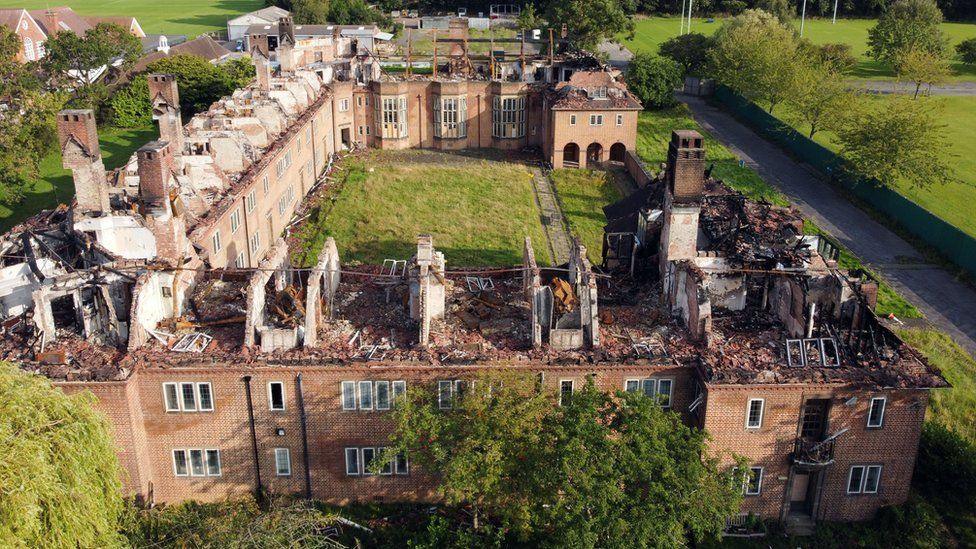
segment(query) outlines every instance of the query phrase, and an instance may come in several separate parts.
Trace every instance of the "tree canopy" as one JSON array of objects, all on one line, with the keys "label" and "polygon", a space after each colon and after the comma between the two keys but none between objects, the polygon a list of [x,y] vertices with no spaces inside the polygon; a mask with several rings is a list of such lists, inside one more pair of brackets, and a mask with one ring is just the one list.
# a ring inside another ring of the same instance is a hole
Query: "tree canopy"
[{"label": "tree canopy", "polygon": [[590,382],[557,407],[555,394],[542,389],[530,375],[490,373],[473,380],[453,399],[450,411],[441,409],[431,391],[413,388],[397,404],[395,415],[396,428],[385,460],[400,452],[407,452],[414,463],[439,476],[439,490],[447,503],[470,508],[475,533],[489,525],[486,536],[494,541],[495,524],[520,543],[553,547],[643,547],[678,546],[719,537],[726,517],[734,514],[741,500],[732,468],[720,471],[719,460],[707,452],[705,432],[685,425],[677,414],[663,410],[655,399],[630,392],[613,397],[596,389]]},{"label": "tree canopy", "polygon": [[123,71],[132,66],[142,53],[141,41],[126,29],[118,25],[109,23],[101,23],[89,29],[82,36],[71,32],[59,32],[45,42],[47,53],[42,62],[55,83],[67,89],[73,90],[74,100],[81,106],[94,107],[102,103],[108,97],[109,92],[105,85],[98,82],[104,71],[108,71],[117,63],[116,70]]},{"label": "tree canopy", "polygon": [[629,63],[625,77],[628,89],[640,99],[645,108],[663,108],[675,104],[674,91],[681,83],[681,72],[676,63],[668,58],[658,57],[645,52],[638,52]]},{"label": "tree canopy", "polygon": [[620,0],[551,0],[544,11],[546,20],[554,27],[566,24],[569,36],[579,48],[592,51],[603,39],[610,39],[622,33],[628,33],[632,35],[635,27],[632,19],[624,9]]},{"label": "tree canopy", "polygon": [[670,38],[659,45],[659,55],[672,59],[681,67],[684,75],[700,76],[707,64],[712,43],[711,38],[698,33],[687,33]]},{"label": "tree canopy", "polygon": [[943,20],[943,15],[934,0],[895,0],[882,14],[876,25],[868,31],[868,43],[871,55],[877,60],[894,66],[900,53],[907,50],[917,50],[943,56],[947,47],[946,39],[943,35],[940,26]]},{"label": "tree canopy", "polygon": [[0,506],[0,547],[114,547],[122,544],[118,531],[118,520],[123,509],[121,495],[121,473],[107,420],[93,409],[94,398],[89,392],[68,396],[43,377],[24,373],[10,363],[0,363]]}]

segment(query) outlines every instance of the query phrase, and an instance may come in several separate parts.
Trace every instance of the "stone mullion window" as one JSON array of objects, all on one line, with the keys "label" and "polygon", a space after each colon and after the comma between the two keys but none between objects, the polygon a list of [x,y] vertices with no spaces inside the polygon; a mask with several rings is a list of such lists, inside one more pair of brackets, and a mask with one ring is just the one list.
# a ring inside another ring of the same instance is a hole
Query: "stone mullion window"
[{"label": "stone mullion window", "polygon": [[524,138],[526,126],[526,104],[524,96],[495,96],[493,100],[493,109],[492,113],[493,121],[493,137],[500,138]]},{"label": "stone mullion window", "polygon": [[377,113],[376,117],[378,125],[378,133],[384,138],[402,138],[407,137],[407,102],[405,97],[401,96],[382,96],[376,105]]},{"label": "stone mullion window", "polygon": [[465,97],[440,97],[435,100],[433,105],[434,119],[434,136],[438,138],[463,138],[467,136],[466,129],[467,110]]}]

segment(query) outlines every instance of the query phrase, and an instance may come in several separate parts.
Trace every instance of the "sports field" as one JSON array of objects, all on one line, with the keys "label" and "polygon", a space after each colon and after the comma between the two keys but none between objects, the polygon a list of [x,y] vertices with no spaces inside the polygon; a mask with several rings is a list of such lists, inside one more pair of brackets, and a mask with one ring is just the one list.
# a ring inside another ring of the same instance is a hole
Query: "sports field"
[{"label": "sports field", "polygon": [[262,8],[266,3],[262,0],[167,0],[161,1],[139,0],[57,0],[53,2],[46,0],[0,0],[0,8],[24,8],[30,10],[67,5],[80,15],[121,16],[135,16],[145,32],[151,34],[184,34],[191,38],[203,33],[226,29],[226,21],[244,13]]},{"label": "sports field", "polygon": [[[867,48],[868,29],[875,25],[875,20],[863,19],[838,19],[837,24],[832,24],[830,19],[808,18],[804,25],[804,37],[816,43],[826,43],[839,42],[850,44],[855,55],[859,57],[860,62],[852,77],[864,79],[891,79],[893,75],[890,69],[874,61],[868,56]],[[656,52],[660,43],[680,33],[680,19],[676,17],[649,17],[636,20],[636,30],[634,38],[629,40],[621,36],[622,42],[632,50]],[[968,38],[976,37],[976,24],[966,23],[945,23],[942,28],[948,38],[952,53],[955,56],[955,45]],[[709,35],[713,34],[721,25],[721,18],[710,21],[704,18],[692,18],[691,31]],[[955,57],[951,65],[954,72],[953,80],[969,80],[976,81],[976,67],[963,64]],[[799,29],[799,20],[795,20],[794,25]]]}]

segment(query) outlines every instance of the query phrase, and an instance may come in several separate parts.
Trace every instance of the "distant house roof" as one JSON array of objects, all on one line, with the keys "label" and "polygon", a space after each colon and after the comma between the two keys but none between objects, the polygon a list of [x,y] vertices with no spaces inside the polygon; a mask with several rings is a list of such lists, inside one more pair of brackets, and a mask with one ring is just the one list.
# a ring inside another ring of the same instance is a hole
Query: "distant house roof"
[{"label": "distant house roof", "polygon": [[135,17],[127,16],[85,16],[84,18],[90,25],[94,26],[100,23],[109,23],[118,25],[129,30],[137,37],[142,38],[146,36],[146,34],[141,27]]},{"label": "distant house roof", "polygon": [[[341,25],[328,24],[324,25],[295,25],[294,30],[296,37],[331,36],[337,29],[341,35],[350,37],[363,36],[373,37],[382,40],[392,38],[391,34],[381,32],[378,26],[374,24],[360,25]],[[252,25],[247,29],[247,34],[263,34],[278,35],[278,26],[276,22],[273,24],[260,24]]]},{"label": "distant house roof", "polygon": [[94,26],[67,6],[59,6],[51,8],[34,10],[29,11],[30,14],[46,34],[50,37],[61,31],[67,30],[79,35],[83,35],[88,30]]},{"label": "distant house roof", "polygon": [[228,21],[229,25],[237,24],[238,20],[244,22],[248,19],[252,19],[257,18],[269,22],[276,22],[282,18],[290,15],[290,12],[279,7],[271,6],[244,14]]},{"label": "distant house roof", "polygon": [[222,59],[230,55],[232,52],[215,41],[209,35],[202,35],[192,40],[180,43],[174,46],[170,45],[168,52],[160,51],[154,51],[138,60],[133,69],[134,72],[140,72],[145,70],[149,65],[155,61],[169,56],[181,54],[197,56],[212,62]]},{"label": "distant house roof", "polygon": [[[157,50],[162,46],[172,48],[187,41],[187,35],[173,35],[149,34],[142,38],[141,39],[143,55],[150,53]],[[161,43],[163,38],[165,41]]]}]

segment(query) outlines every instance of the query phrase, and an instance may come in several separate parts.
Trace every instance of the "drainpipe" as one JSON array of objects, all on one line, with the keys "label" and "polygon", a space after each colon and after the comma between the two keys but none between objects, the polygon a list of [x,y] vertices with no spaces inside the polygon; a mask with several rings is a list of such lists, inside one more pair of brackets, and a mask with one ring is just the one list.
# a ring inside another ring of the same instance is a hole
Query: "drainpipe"
[{"label": "drainpipe", "polygon": [[305,496],[307,500],[312,498],[311,484],[308,446],[307,429],[307,418],[305,406],[302,379],[302,375],[300,372],[296,378],[296,382],[300,420],[302,442],[303,458],[303,462],[305,474]]},{"label": "drainpipe", "polygon": [[262,496],[262,484],[260,474],[259,457],[256,436],[252,397],[250,382],[252,376],[244,376],[242,380],[245,386],[245,391],[249,422],[254,464],[255,480],[256,485],[255,490],[257,499],[260,501]]}]

